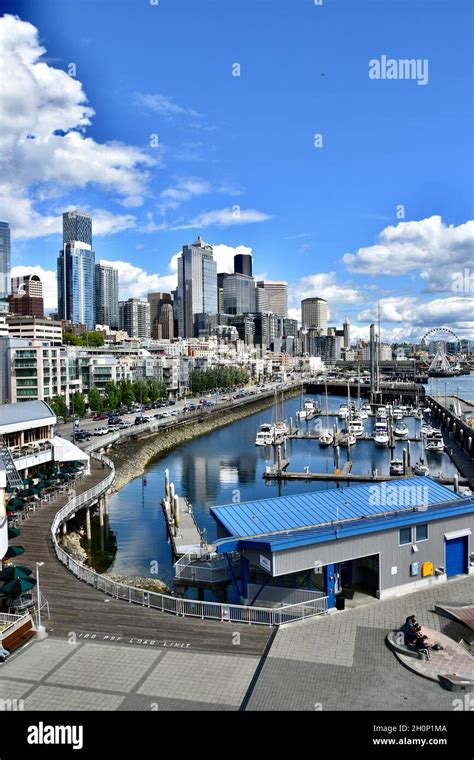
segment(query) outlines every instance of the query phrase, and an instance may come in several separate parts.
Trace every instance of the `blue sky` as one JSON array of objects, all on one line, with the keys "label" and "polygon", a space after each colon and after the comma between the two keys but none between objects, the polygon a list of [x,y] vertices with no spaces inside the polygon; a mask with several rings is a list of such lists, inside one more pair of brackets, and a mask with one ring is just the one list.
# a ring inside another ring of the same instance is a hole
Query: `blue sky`
[{"label": "blue sky", "polygon": [[[7,158],[7,184],[0,199],[0,215],[12,221],[14,266],[39,266],[52,273],[61,242],[59,214],[72,205],[94,212],[96,258],[119,262],[123,297],[174,284],[173,255],[199,234],[214,246],[221,268],[229,267],[235,246],[252,248],[255,272],[290,283],[290,306],[295,316],[300,298],[316,294],[328,298],[332,323],[349,314],[356,335],[365,335],[378,299],[386,338],[418,337],[429,327],[448,324],[462,336],[474,336],[472,297],[469,276],[452,288],[473,258],[472,77],[472,3],[468,0],[324,0],[320,7],[311,0],[160,0],[156,7],[147,0],[44,0],[4,1],[1,9],[21,20],[8,19],[0,40],[13,68],[5,100],[10,113],[2,129]],[[425,86],[412,79],[372,80],[368,75],[370,59],[427,59],[429,76]],[[54,275],[45,275],[51,302]],[[63,74],[72,62],[77,67],[73,78]],[[322,134],[323,147],[314,147],[314,134]],[[25,83],[23,101],[17,84],[24,75]],[[158,135],[158,147],[150,145],[151,135]],[[240,76],[232,76],[235,63],[240,64]]]}]

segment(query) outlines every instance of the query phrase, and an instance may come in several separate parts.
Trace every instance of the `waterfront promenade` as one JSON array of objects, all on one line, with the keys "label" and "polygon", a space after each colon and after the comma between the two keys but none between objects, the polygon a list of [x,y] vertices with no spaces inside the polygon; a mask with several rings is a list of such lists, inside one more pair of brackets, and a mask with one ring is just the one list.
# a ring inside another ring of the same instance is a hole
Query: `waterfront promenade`
[{"label": "waterfront promenade", "polygon": [[[21,524],[21,541],[26,550],[21,562],[34,567],[36,561],[45,563],[41,570],[41,590],[50,607],[50,619],[41,619],[48,633],[61,638],[91,634],[148,640],[180,642],[201,650],[226,653],[236,651],[231,637],[234,632],[240,633],[241,651],[247,654],[259,655],[263,650],[271,632],[266,626],[253,626],[210,622],[192,618],[183,618],[109,597],[78,579],[62,565],[56,557],[50,535],[50,528],[55,515],[68,500],[69,495],[65,493],[42,506]],[[109,473],[109,469],[91,457],[91,475],[85,477],[77,484],[76,491],[77,495],[100,483]]]}]

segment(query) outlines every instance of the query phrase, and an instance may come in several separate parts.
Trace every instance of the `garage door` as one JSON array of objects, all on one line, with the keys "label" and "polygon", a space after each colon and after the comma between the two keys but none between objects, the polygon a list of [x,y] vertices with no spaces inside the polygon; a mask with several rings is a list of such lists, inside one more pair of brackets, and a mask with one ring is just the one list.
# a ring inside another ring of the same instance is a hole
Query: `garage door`
[{"label": "garage door", "polygon": [[446,572],[447,576],[453,576],[467,572],[468,537],[468,536],[454,538],[446,541]]}]

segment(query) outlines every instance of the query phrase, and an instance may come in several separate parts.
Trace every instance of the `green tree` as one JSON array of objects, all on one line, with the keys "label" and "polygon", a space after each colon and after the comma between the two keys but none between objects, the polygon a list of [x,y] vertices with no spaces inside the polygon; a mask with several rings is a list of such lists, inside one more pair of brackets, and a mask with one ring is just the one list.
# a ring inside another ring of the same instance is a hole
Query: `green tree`
[{"label": "green tree", "polygon": [[93,347],[99,347],[104,345],[104,338],[102,333],[94,331],[90,331],[83,334],[80,339],[81,345]]},{"label": "green tree", "polygon": [[95,385],[91,390],[89,394],[89,404],[90,410],[96,412],[101,411],[103,405],[102,398],[100,392]]},{"label": "green tree", "polygon": [[84,416],[86,406],[84,397],[81,392],[76,391],[73,395],[73,404],[74,414],[80,417]]},{"label": "green tree", "polygon": [[64,332],[63,335],[63,344],[68,345],[81,345],[81,338],[78,336],[72,333],[68,332]]},{"label": "green tree", "polygon": [[133,385],[130,380],[122,380],[120,384],[121,401],[124,406],[129,407],[135,402],[135,396],[134,389]]},{"label": "green tree", "polygon": [[53,396],[48,402],[53,411],[57,415],[55,416],[66,418],[67,414],[67,409],[65,401],[63,397],[59,396]]},{"label": "green tree", "polygon": [[144,404],[149,401],[148,391],[148,387],[146,383],[138,379],[133,385],[134,391],[134,395],[137,402]]},{"label": "green tree", "polygon": [[153,402],[161,398],[166,395],[166,388],[165,384],[156,378],[153,378],[147,381],[148,396],[149,400]]},{"label": "green tree", "polygon": [[105,389],[105,394],[107,407],[112,410],[116,409],[120,406],[122,393],[119,386],[112,382],[106,384]]}]

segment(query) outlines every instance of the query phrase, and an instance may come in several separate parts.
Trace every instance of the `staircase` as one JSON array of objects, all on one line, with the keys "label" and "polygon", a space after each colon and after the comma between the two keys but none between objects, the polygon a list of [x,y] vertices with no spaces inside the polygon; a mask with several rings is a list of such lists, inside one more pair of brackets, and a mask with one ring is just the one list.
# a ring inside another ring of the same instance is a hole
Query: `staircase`
[{"label": "staircase", "polygon": [[13,458],[9,449],[6,445],[3,435],[0,435],[0,458],[3,462],[5,467],[7,483],[10,487],[17,488],[21,488],[23,484],[22,480],[16,468]]}]

